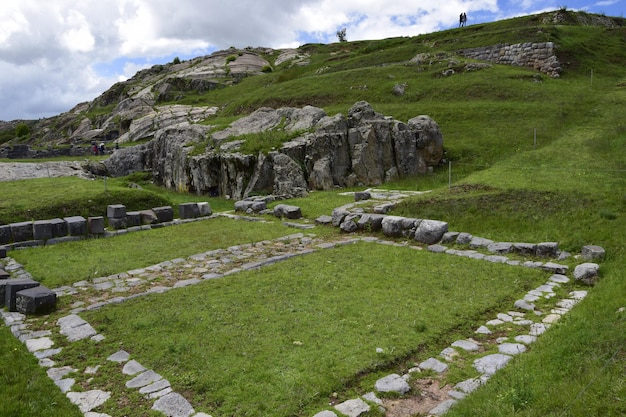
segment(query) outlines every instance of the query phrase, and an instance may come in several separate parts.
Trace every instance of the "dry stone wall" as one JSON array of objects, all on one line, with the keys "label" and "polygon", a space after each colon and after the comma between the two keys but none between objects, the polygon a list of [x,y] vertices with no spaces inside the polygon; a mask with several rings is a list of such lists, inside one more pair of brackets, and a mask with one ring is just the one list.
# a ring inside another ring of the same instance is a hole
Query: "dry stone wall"
[{"label": "dry stone wall", "polygon": [[458,52],[468,58],[492,62],[498,64],[520,66],[532,68],[540,71],[552,77],[556,78],[560,76],[561,68],[559,61],[554,52],[557,46],[552,42],[544,42],[540,43],[500,44],[485,47],[465,49]]}]

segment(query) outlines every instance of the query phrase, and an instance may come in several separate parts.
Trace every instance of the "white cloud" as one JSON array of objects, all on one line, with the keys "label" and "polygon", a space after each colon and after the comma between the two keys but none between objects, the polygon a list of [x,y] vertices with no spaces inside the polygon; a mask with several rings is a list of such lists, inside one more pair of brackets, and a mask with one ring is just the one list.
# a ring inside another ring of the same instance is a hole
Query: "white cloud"
[{"label": "white cloud", "polygon": [[[307,42],[337,42],[336,30],[346,27],[348,40],[378,39],[399,36],[412,36],[457,26],[459,13],[467,11],[470,24],[528,13],[546,3],[538,0],[388,0],[241,0],[230,2],[219,0],[45,0],[2,0],[0,14],[0,119],[31,118],[54,115],[67,110],[77,103],[93,99],[117,81],[134,75],[134,71],[156,63],[165,63],[174,56],[186,58],[233,46],[294,47]],[[599,1],[605,5],[613,1]]]}]

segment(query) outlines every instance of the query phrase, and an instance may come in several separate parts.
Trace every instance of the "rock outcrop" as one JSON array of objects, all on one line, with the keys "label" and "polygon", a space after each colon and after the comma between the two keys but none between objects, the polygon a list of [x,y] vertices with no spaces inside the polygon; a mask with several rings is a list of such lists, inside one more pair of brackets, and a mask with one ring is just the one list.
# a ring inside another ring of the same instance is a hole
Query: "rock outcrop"
[{"label": "rock outcrop", "polygon": [[[366,102],[358,102],[344,115],[327,116],[322,109],[309,106],[302,108],[259,109],[250,115],[235,122],[225,130],[209,134],[209,127],[185,122],[157,130],[152,140],[146,144],[116,151],[104,164],[111,176],[127,175],[135,171],[150,171],[157,182],[170,188],[212,195],[222,195],[240,199],[255,194],[271,194],[288,197],[305,196],[309,190],[324,190],[340,187],[364,185],[378,185],[391,180],[426,173],[440,162],[443,156],[443,137],[436,122],[427,116],[418,116],[404,123],[378,113]],[[278,130],[285,132],[303,133],[274,151],[252,155],[240,152],[240,135]]]}]

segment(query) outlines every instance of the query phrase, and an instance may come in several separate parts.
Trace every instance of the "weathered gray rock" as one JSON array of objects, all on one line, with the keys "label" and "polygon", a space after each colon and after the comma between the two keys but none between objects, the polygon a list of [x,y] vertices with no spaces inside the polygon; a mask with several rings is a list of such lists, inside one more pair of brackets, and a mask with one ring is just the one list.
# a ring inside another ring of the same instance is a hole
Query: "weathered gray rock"
[{"label": "weathered gray rock", "polygon": [[367,200],[371,199],[371,193],[366,191],[362,191],[364,192],[355,192],[354,194],[354,198],[356,202],[361,201]]},{"label": "weathered gray rock", "polygon": [[359,230],[365,230],[373,232],[377,232],[382,230],[382,222],[385,216],[381,214],[376,214],[364,213],[358,218],[357,225]]},{"label": "weathered gray rock", "polygon": [[284,217],[288,219],[298,219],[302,217],[302,213],[300,207],[291,205],[281,204],[277,204],[274,208],[273,212],[276,217]]},{"label": "weathered gray rock", "polygon": [[536,254],[537,256],[554,258],[558,256],[558,242],[543,242],[538,244],[537,243]]},{"label": "weathered gray rock", "polygon": [[430,245],[434,244],[440,241],[444,234],[448,229],[448,223],[440,221],[424,219],[419,224],[415,233],[414,239],[419,242]]},{"label": "weathered gray rock", "polygon": [[501,354],[493,354],[485,356],[474,361],[473,367],[480,373],[488,375],[493,375],[497,371],[505,367],[512,358],[512,356]]},{"label": "weathered gray rock", "polygon": [[66,336],[70,342],[81,340],[96,335],[97,333],[91,325],[77,315],[73,314],[57,319],[57,323],[60,327],[60,333]]},{"label": "weathered gray rock", "polygon": [[397,374],[392,374],[387,376],[376,381],[375,386],[376,391],[381,392],[393,392],[397,393],[404,394],[410,391],[410,386],[403,377]]},{"label": "weathered gray rock", "polygon": [[527,348],[524,344],[514,343],[503,343],[498,346],[498,349],[501,354],[511,355],[515,355],[526,352]]},{"label": "weathered gray rock", "polygon": [[[376,113],[367,102],[358,102],[349,110],[347,118],[342,115],[326,116],[323,110],[309,106],[300,109],[288,108],[275,109],[263,108],[233,123],[224,131],[211,133],[215,146],[206,142],[210,127],[195,124],[190,120],[164,125],[159,118],[169,112],[159,107],[138,119],[134,119],[124,140],[153,136],[153,140],[148,143],[118,150],[103,163],[107,172],[115,177],[138,171],[151,171],[156,181],[170,188],[189,190],[200,194],[223,195],[238,199],[257,193],[272,193],[276,195],[302,196],[311,189],[327,189],[360,184],[375,185],[393,179],[425,173],[440,161],[443,154],[443,139],[438,125],[429,116],[419,116],[403,123]],[[239,144],[227,141],[231,136],[268,131],[279,127],[287,131],[314,131],[293,139],[269,154],[247,155],[237,153]],[[172,108],[171,113],[182,114],[191,111],[187,108],[180,111]],[[192,150],[204,149],[204,154],[190,156]],[[165,83],[172,85],[173,80],[169,79]]]},{"label": "weathered gray rock", "polygon": [[335,408],[341,413],[349,417],[358,417],[362,414],[369,412],[370,406],[364,401],[360,399],[352,399],[336,405]]},{"label": "weathered gray rock", "polygon": [[33,222],[33,238],[36,240],[47,240],[53,238],[52,224],[50,220],[38,220]]},{"label": "weathered gray rock", "polygon": [[46,314],[56,310],[57,294],[44,286],[38,286],[22,290],[16,293],[16,310],[23,314]]},{"label": "weathered gray rock", "polygon": [[506,254],[510,253],[513,249],[513,244],[509,242],[495,242],[493,243],[492,243],[487,246],[487,250],[492,253],[499,254]]},{"label": "weathered gray rock", "polygon": [[114,205],[108,205],[107,208],[107,213],[106,217],[111,218],[122,218],[126,216],[126,208],[124,205],[120,204],[116,204]]},{"label": "weathered gray rock", "polygon": [[536,244],[528,243],[514,243],[513,246],[513,250],[521,255],[527,256],[531,255],[535,255],[537,247],[537,245]]},{"label": "weathered gray rock", "polygon": [[67,224],[68,230],[70,236],[83,236],[87,234],[87,221],[84,217],[80,216],[71,216],[69,217],[65,217],[64,219]]},{"label": "weathered gray rock", "polygon": [[473,237],[471,234],[467,233],[460,233],[457,235],[456,242],[457,244],[462,245],[466,245],[471,243]]},{"label": "weathered gray rock", "polygon": [[577,265],[574,270],[574,276],[575,280],[580,281],[588,285],[594,285],[597,281],[599,277],[599,265],[595,263],[582,263],[584,264]]},{"label": "weathered gray rock", "polygon": [[37,287],[41,284],[31,279],[10,279],[6,281],[4,286],[5,292],[4,304],[10,312],[17,312],[17,306],[16,301],[18,292],[31,288]]},{"label": "weathered gray rock", "polygon": [[174,218],[174,214],[173,210],[171,206],[163,206],[161,207],[157,207],[152,209],[157,218],[159,223],[169,222],[173,220]]},{"label": "weathered gray rock", "polygon": [[448,244],[456,242],[457,237],[461,233],[457,232],[446,232],[442,237],[440,244]]},{"label": "weathered gray rock", "polygon": [[393,237],[402,237],[403,230],[405,218],[397,216],[386,216],[382,221],[382,228],[384,236]]},{"label": "weathered gray rock", "polygon": [[489,245],[494,243],[493,241],[485,238],[479,237],[474,236],[469,243],[471,249],[474,249],[487,248]]},{"label": "weathered gray rock", "polygon": [[605,250],[602,247],[594,245],[587,245],[582,248],[581,253],[582,258],[587,261],[598,261],[603,260],[606,254]]},{"label": "weathered gray rock", "polygon": [[87,222],[87,228],[89,233],[93,235],[101,235],[105,233],[104,218],[101,216],[97,216],[93,217],[88,217]]},{"label": "weathered gray rock", "polygon": [[11,234],[14,242],[21,242],[33,240],[33,222],[20,222],[18,223],[14,223],[10,224]]},{"label": "weathered gray rock", "polygon": [[144,210],[140,211],[141,224],[146,225],[157,223],[159,220],[156,214],[153,210]]},{"label": "weathered gray rock", "polygon": [[0,225],[0,245],[3,245],[11,242],[12,240],[11,225]]},{"label": "weathered gray rock", "polygon": [[179,206],[179,217],[182,219],[191,219],[196,218],[200,216],[200,211],[199,207],[197,203],[180,203]]},{"label": "weathered gray rock", "polygon": [[434,358],[430,358],[425,361],[419,364],[419,368],[423,369],[424,370],[433,370],[434,372],[441,373],[447,370],[448,369],[448,365]]},{"label": "weathered gray rock", "polygon": [[280,153],[273,154],[274,178],[274,184],[273,191],[276,196],[284,196],[290,198],[305,197],[307,194],[308,185],[301,167],[298,163],[288,156]]},{"label": "weathered gray rock", "polygon": [[79,392],[69,392],[66,394],[70,401],[74,404],[78,406],[81,412],[86,413],[98,407],[106,402],[111,396],[110,392],[106,392],[101,390],[89,390],[91,391]]},{"label": "weathered gray rock", "polygon": [[159,411],[170,417],[188,417],[194,414],[195,411],[190,403],[180,394],[173,392],[158,399],[153,405],[152,409]]}]

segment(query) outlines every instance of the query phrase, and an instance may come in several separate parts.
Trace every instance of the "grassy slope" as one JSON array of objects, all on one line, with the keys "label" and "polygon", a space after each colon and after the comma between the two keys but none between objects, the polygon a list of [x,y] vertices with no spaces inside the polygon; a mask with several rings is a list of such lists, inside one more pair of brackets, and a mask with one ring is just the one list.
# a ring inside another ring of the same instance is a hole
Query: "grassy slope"
[{"label": "grassy slope", "polygon": [[[624,381],[626,318],[618,309],[625,306],[623,233],[626,229],[625,162],[626,128],[623,119],[626,51],[624,29],[558,26],[535,27],[540,21],[531,17],[475,26],[417,37],[344,44],[306,46],[312,54],[312,65],[245,80],[235,87],[188,99],[196,103],[227,104],[228,117],[264,105],[319,105],[329,113],[344,112],[357,100],[367,99],[377,110],[403,120],[423,113],[431,115],[441,126],[453,166],[453,179],[457,187],[447,189],[448,173],[443,167],[431,177],[404,181],[403,186],[418,189],[436,189],[434,193],[402,208],[398,213],[446,219],[454,229],[496,239],[537,241],[558,240],[565,249],[578,250],[582,244],[601,244],[608,250],[608,259],[602,266],[603,280],[571,315],[547,334],[531,350],[457,409],[455,415],[522,415],[526,416],[563,415],[623,415],[626,390]],[[406,61],[418,53],[430,53],[518,40],[556,41],[565,70],[561,79],[532,82],[533,71],[520,68],[498,67],[475,73],[465,73],[447,78],[436,77],[448,62],[425,67],[384,66],[380,64]],[[407,81],[407,94],[401,98],[391,95],[392,85]],[[538,130],[538,147],[533,149],[533,128]],[[314,71],[328,67],[320,76]]]}]

